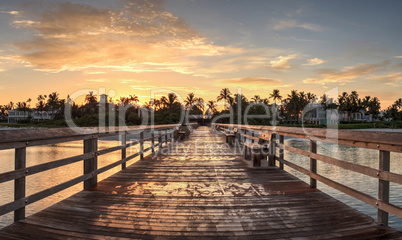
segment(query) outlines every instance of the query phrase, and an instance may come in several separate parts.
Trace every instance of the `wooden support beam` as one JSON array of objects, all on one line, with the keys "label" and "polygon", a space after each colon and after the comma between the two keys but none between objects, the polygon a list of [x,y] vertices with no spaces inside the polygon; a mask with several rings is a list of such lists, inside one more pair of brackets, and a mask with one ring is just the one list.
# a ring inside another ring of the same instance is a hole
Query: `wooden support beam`
[{"label": "wooden support beam", "polygon": [[268,166],[275,166],[276,162],[276,134],[272,134],[269,146],[268,164]]},{"label": "wooden support beam", "polygon": [[[389,192],[390,188],[388,187],[390,186],[389,181],[384,181],[386,180],[379,179],[378,192],[378,200],[387,203],[389,203]],[[381,172],[385,172],[383,171],[389,172],[390,170],[390,152],[381,150],[379,152],[379,171],[378,175],[381,175]],[[379,223],[388,226],[388,212],[378,209],[377,219]]]},{"label": "wooden support beam", "polygon": [[151,133],[151,142],[152,154],[156,153],[155,152],[155,135],[153,130]]},{"label": "wooden support beam", "polygon": [[[26,177],[24,176],[14,180],[14,199],[15,201],[25,197],[26,191]],[[15,149],[15,170],[22,169],[26,168],[26,149],[25,147],[23,148],[19,148]],[[24,219],[25,217],[25,206],[21,208],[14,211],[14,221],[18,221]]]},{"label": "wooden support beam", "polygon": [[[97,170],[97,158],[96,154],[94,154],[94,157],[84,160],[84,175],[87,174],[92,173],[93,177],[89,179],[84,181],[84,189],[98,185],[97,184],[97,174],[93,171]],[[84,140],[84,154],[87,153],[95,153],[97,152],[97,137],[95,137],[91,139]]]},{"label": "wooden support beam", "polygon": [[[310,158],[310,172],[315,173],[316,175],[317,171],[317,160],[313,158]],[[310,152],[313,153],[317,153],[317,145],[316,141],[310,140]],[[317,186],[317,180],[313,178],[310,177],[310,185],[312,188],[316,188]]]},{"label": "wooden support beam", "polygon": [[140,159],[142,160],[144,157],[144,152],[143,154],[144,150],[144,133],[143,130],[140,134]]},{"label": "wooden support beam", "polygon": [[[121,146],[123,146],[123,148],[121,152],[121,159],[125,159],[126,157],[126,151],[127,153],[126,144],[126,133],[120,135],[121,142]],[[122,163],[122,169],[125,169],[126,167],[126,162]]]},{"label": "wooden support beam", "polygon": [[[279,157],[280,159],[284,159],[284,149],[280,148],[279,151]],[[285,136],[281,135],[279,137],[279,143],[283,145],[284,143],[284,137]],[[282,169],[284,169],[284,165],[281,161],[279,164],[280,169],[284,170]]]}]

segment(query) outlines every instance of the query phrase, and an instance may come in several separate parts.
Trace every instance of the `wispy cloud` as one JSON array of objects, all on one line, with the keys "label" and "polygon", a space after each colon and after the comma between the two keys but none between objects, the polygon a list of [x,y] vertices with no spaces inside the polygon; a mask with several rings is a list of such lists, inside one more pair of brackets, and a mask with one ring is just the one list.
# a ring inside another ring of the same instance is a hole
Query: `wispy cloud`
[{"label": "wispy cloud", "polygon": [[150,71],[158,66],[167,70],[187,73],[192,71],[169,65],[164,65],[165,62],[184,62],[192,58],[206,56],[214,56],[225,54],[232,50],[228,48],[217,46],[188,26],[185,21],[164,9],[161,1],[155,0],[127,0],[124,8],[111,10],[101,9],[84,4],[62,3],[51,4],[47,8],[37,12],[19,13],[16,20],[11,25],[17,28],[25,28],[37,33],[32,39],[16,43],[17,47],[26,53],[15,57],[28,63],[33,67],[43,71],[79,70],[89,68],[112,68],[119,71],[127,71],[140,72],[139,65]]},{"label": "wispy cloud", "polygon": [[287,87],[291,85],[287,84],[283,84],[281,80],[272,78],[258,77],[247,77],[243,78],[239,78],[227,79],[217,81],[217,85],[222,86],[238,87],[242,87],[250,89],[262,89],[266,87]]},{"label": "wispy cloud", "polygon": [[289,62],[289,60],[296,58],[298,56],[295,54],[291,54],[293,55],[284,56],[280,56],[275,59],[270,61],[269,63],[269,67],[278,70],[283,70],[291,68],[291,66]]},{"label": "wispy cloud", "polygon": [[331,69],[320,69],[316,71],[320,74],[319,75],[303,80],[304,83],[313,83],[320,84],[324,85],[328,83],[344,83],[351,82],[355,79],[362,77],[366,77],[370,74],[372,74],[376,72],[385,71],[390,64],[391,64],[391,60],[386,60],[382,62],[377,64],[359,64],[352,66],[345,67],[341,70]]},{"label": "wispy cloud", "polygon": [[324,28],[318,25],[310,23],[301,23],[296,20],[292,19],[288,19],[286,20],[281,20],[277,22],[274,26],[275,31],[276,30],[280,30],[296,28],[302,28],[308,30],[322,32],[320,31],[324,31]]},{"label": "wispy cloud", "polygon": [[382,75],[372,76],[368,78],[371,79],[381,82],[387,84],[400,83],[402,82],[402,72],[397,72],[393,73],[390,73],[386,75]]},{"label": "wispy cloud", "polygon": [[395,56],[395,58],[402,58],[402,56]]},{"label": "wispy cloud", "polygon": [[4,13],[12,15],[19,15],[22,13],[19,11],[0,11],[0,13]]},{"label": "wispy cloud", "polygon": [[107,81],[107,79],[88,79],[85,81],[90,82],[95,82],[102,83]]},{"label": "wispy cloud", "polygon": [[311,58],[313,59],[309,59],[308,58],[307,63],[303,64],[304,65],[310,66],[315,65],[319,65],[325,62],[324,60],[317,58]]}]

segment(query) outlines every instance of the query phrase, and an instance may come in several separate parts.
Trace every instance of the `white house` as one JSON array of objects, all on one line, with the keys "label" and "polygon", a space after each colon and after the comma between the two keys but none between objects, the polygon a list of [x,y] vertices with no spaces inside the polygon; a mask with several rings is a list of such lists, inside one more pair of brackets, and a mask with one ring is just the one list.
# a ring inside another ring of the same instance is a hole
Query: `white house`
[{"label": "white house", "polygon": [[32,122],[33,121],[50,120],[54,119],[55,115],[56,115],[57,111],[39,111],[32,109],[29,111],[22,111],[15,109],[14,110],[10,110],[8,113],[8,123],[17,123],[21,120],[26,120],[30,118]]},{"label": "white house", "polygon": [[303,113],[303,122],[313,124],[339,124],[340,122],[338,111],[335,109],[329,109],[325,110],[322,104],[311,104]]},{"label": "white house", "polygon": [[[373,120],[373,118],[372,114],[365,114],[367,113],[363,110],[359,110],[358,112],[354,112],[350,114],[350,120],[353,121],[370,122],[374,121]],[[349,120],[346,114],[344,114],[342,118],[343,121],[349,121]]]}]

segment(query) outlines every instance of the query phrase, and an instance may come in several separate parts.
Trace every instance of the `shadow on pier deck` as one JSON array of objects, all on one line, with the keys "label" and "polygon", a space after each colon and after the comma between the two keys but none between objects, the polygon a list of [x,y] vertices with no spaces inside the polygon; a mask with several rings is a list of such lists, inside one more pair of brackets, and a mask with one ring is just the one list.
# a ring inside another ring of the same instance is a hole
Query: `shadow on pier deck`
[{"label": "shadow on pier deck", "polygon": [[94,187],[78,193],[44,210],[1,230],[0,239],[89,239],[138,238],[142,239],[165,238],[243,238],[254,239],[301,238],[330,239],[337,238],[360,239],[374,238],[385,239],[402,238],[402,233],[391,228],[380,226],[371,218],[313,188],[283,170],[268,167],[254,168],[239,154],[234,154],[233,149],[227,149],[221,136],[213,133],[207,127],[200,127],[185,141],[163,149],[164,153],[153,159],[149,157],[139,161],[129,167],[99,183]]}]

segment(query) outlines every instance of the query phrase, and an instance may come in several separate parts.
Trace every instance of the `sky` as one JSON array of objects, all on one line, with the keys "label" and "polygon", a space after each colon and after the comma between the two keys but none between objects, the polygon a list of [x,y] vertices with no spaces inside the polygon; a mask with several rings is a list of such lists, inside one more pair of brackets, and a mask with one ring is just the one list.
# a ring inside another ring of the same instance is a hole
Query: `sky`
[{"label": "sky", "polygon": [[0,8],[0,104],[20,101],[57,91],[62,98],[81,95],[89,91],[108,94],[115,98],[136,94],[144,104],[152,96],[158,96],[170,91],[177,92],[183,99],[190,92],[207,100],[215,100],[221,89],[228,87],[233,94],[241,90],[250,100],[255,94],[265,98],[275,89],[279,89],[284,97],[292,90],[312,92],[319,96],[328,91],[349,92],[356,89],[362,99],[366,95],[379,97],[383,110],[402,95],[402,1],[342,0],[332,1],[274,0],[119,0],[115,1],[99,0],[40,0],[34,1],[12,0],[1,0]]}]

